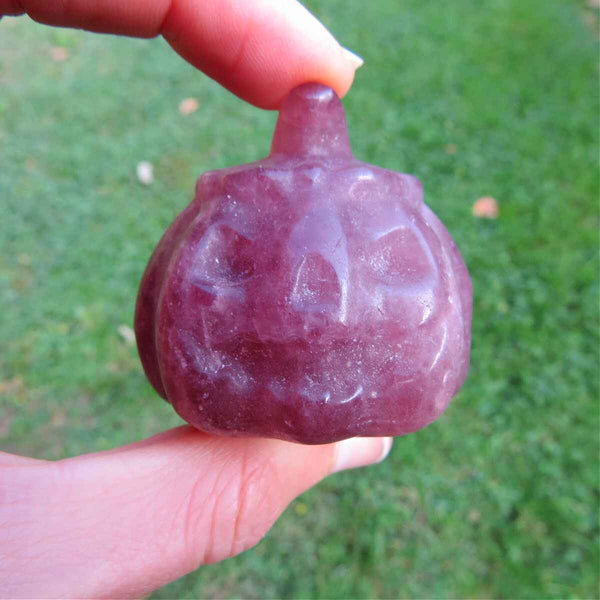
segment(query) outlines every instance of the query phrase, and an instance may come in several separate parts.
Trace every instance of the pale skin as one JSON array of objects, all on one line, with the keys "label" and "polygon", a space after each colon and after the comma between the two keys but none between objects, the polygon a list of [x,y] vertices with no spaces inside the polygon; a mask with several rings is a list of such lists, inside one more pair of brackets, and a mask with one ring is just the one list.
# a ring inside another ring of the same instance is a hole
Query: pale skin
[{"label": "pale skin", "polygon": [[[38,460],[0,452],[0,598],[116,598],[139,597],[207,563],[219,561],[244,551],[259,542],[292,499],[333,472],[376,463],[388,454],[392,438],[356,438],[335,444],[307,446],[274,440],[214,437],[185,426],[118,448],[57,461]],[[276,108],[287,91],[306,81],[318,81],[332,86],[341,97],[349,90],[360,60],[347,53],[323,26],[295,0],[129,0],[0,0],[0,16],[26,14],[43,24],[149,38],[161,34],[181,56],[241,98],[261,108]]]}]

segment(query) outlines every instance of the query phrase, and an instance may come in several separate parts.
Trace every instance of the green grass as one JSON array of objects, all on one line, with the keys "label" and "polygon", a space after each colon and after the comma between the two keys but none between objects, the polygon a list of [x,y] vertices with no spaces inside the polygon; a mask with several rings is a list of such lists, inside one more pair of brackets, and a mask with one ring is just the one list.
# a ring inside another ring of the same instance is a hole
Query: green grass
[{"label": "green grass", "polygon": [[[598,344],[598,11],[574,0],[457,0],[453,2],[316,0],[306,3],[346,45],[366,58],[346,104],[354,152],[363,160],[418,175],[424,183],[427,202],[444,221],[465,255],[475,286],[472,369],[463,389],[441,420],[421,432],[397,440],[389,460],[378,467],[331,478],[295,502],[258,547],[224,563],[203,568],[155,593],[155,598],[598,598],[598,479]],[[149,435],[180,421],[146,384],[134,347],[123,341],[116,328],[131,323],[137,286],[150,252],[173,217],[190,199],[196,177],[203,171],[257,159],[267,153],[275,115],[245,105],[179,59],[162,40],[142,41],[45,28],[19,18],[0,21],[0,309],[0,448],[50,459],[107,448]],[[497,198],[501,212],[496,222],[473,219],[471,204],[484,194]],[[148,188],[135,181],[135,165],[141,159],[154,162],[156,182]],[[200,110],[184,118],[176,109],[180,100],[190,95],[199,99]],[[57,64],[48,57],[52,45],[67,47],[70,59]]]}]

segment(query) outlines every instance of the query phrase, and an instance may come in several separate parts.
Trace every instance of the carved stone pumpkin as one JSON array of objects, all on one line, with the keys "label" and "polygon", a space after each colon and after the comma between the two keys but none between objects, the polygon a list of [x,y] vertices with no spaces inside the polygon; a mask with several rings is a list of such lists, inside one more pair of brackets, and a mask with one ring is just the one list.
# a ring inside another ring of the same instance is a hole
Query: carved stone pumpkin
[{"label": "carved stone pumpkin", "polygon": [[440,221],[422,202],[422,187],[416,178],[362,163],[352,158],[342,105],[332,89],[308,83],[292,91],[282,105],[269,157],[255,163],[203,174],[198,181],[195,199],[175,220],[154,252],[141,283],[134,326],[143,367],[155,390],[172,404],[181,417],[202,431],[228,435],[273,437],[305,443],[326,443],[353,436],[403,435],[421,428],[440,416],[468,373],[472,293],[469,275],[457,247]]}]

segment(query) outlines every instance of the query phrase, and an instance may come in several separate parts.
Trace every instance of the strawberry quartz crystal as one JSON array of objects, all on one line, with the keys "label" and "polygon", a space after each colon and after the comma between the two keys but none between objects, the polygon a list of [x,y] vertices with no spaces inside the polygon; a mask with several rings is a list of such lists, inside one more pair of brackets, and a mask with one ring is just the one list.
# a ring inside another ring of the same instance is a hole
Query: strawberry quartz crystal
[{"label": "strawberry quartz crystal", "polygon": [[466,377],[469,363],[472,292],[470,277],[459,252],[444,226],[423,202],[421,183],[414,177],[359,162],[351,153],[342,104],[332,89],[319,84],[305,84],[293,90],[282,103],[269,157],[251,164],[206,173],[198,179],[195,199],[174,221],[156,248],[141,282],[134,323],[140,355],[147,376],[158,393],[169,401],[182,418],[200,430],[222,435],[271,437],[311,444],[327,443],[354,436],[402,435],[423,428],[441,414]]}]

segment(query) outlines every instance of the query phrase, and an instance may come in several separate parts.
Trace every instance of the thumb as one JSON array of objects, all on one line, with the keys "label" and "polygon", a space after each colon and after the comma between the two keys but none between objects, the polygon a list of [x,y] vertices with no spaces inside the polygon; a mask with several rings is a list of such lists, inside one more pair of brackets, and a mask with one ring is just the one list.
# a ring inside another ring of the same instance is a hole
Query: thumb
[{"label": "thumb", "polygon": [[293,498],[332,472],[374,463],[384,458],[391,446],[391,438],[355,438],[329,445],[307,446],[275,440],[216,438],[185,426],[128,446],[53,463],[26,463],[21,469],[12,467],[3,478],[8,497],[19,497],[18,514],[2,514],[12,503],[0,505],[0,520],[10,528],[16,548],[10,548],[9,556],[0,558],[0,588],[4,582],[16,598],[44,593],[44,597],[118,597],[143,595],[205,564],[235,555],[258,543]]}]

